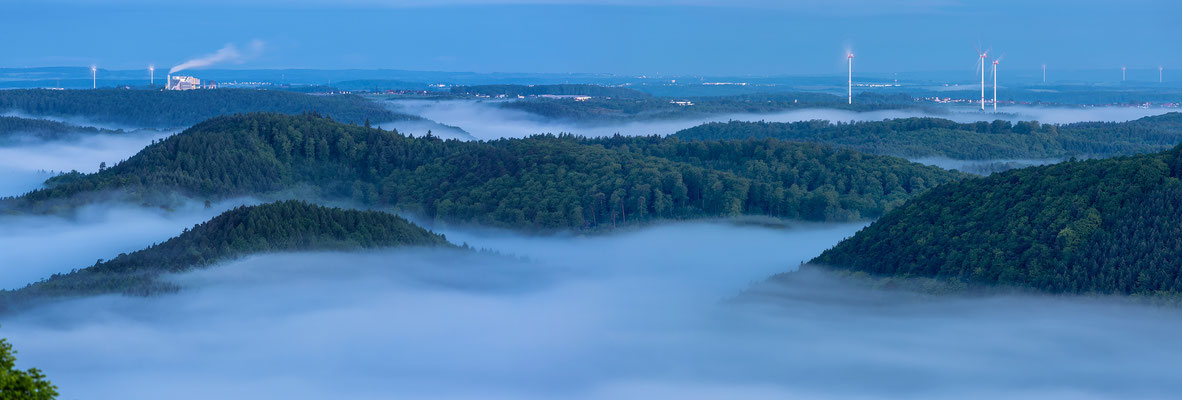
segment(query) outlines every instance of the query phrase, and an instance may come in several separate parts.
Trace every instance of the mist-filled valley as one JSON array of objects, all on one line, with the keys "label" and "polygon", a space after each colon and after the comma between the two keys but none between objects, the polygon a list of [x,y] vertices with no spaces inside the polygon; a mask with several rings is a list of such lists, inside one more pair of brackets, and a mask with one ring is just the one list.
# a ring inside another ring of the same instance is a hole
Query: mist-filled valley
[{"label": "mist-filled valley", "polygon": [[1088,121],[1122,122],[1167,113],[1170,109],[1123,107],[1065,108],[1061,107],[1006,107],[1003,113],[981,113],[969,108],[921,109],[901,109],[866,111],[854,111],[834,109],[804,109],[764,114],[734,114],[667,120],[643,120],[620,122],[557,120],[543,117],[519,110],[498,106],[504,100],[392,100],[395,109],[408,114],[416,115],[444,124],[461,128],[476,138],[485,140],[509,137],[518,137],[546,133],[569,133],[586,136],[635,135],[669,135],[681,130],[709,122],[744,121],[790,122],[816,120],[825,120],[833,122],[876,121],[895,118],[924,117],[943,118],[963,123],[1000,119],[1011,121],[1036,121],[1059,124]]},{"label": "mist-filled valley", "polygon": [[206,2],[199,6],[162,3],[115,6],[74,0],[44,0],[4,6],[0,22],[7,46],[0,61],[0,400],[133,399],[823,399],[1173,399],[1182,391],[1175,367],[1182,354],[1182,96],[1171,39],[1182,35],[1174,2],[1153,0],[1119,8],[1105,2],[1042,3],[809,1],[556,2],[549,0]]},{"label": "mist-filled valley", "polygon": [[133,131],[117,135],[104,134],[98,135],[84,134],[59,140],[14,137],[0,145],[0,173],[4,178],[0,179],[0,197],[15,196],[41,187],[43,182],[57,173],[75,171],[90,173],[97,171],[102,164],[111,166],[133,155],[153,141],[167,137],[170,133],[151,131]]},{"label": "mist-filled valley", "polygon": [[[864,290],[818,275],[789,284],[760,284],[757,291],[739,296],[750,285],[807,260],[861,225],[762,227],[715,223],[667,224],[605,237],[519,237],[500,232],[444,231],[450,239],[502,250],[503,256],[456,250],[394,250],[353,253],[303,253],[257,256],[169,278],[183,287],[180,293],[146,298],[111,296],[65,301],[5,319],[4,333],[22,352],[22,362],[40,366],[63,387],[63,397],[109,398],[148,397],[188,398],[274,396],[289,398],[355,397],[510,398],[714,398],[732,395],[745,398],[943,398],[971,393],[968,398],[1068,398],[1165,397],[1178,388],[1167,366],[1182,353],[1172,334],[1179,328],[1177,310],[1142,308],[1096,301],[1030,297],[943,299]],[[1111,371],[1107,365],[1138,365]]]}]

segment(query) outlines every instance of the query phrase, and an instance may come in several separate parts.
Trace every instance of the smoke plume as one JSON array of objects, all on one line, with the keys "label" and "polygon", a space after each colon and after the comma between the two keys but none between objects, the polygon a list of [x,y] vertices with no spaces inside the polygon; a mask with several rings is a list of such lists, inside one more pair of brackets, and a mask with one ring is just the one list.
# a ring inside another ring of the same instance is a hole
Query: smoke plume
[{"label": "smoke plume", "polygon": [[231,62],[240,63],[250,58],[256,57],[262,50],[265,43],[260,40],[256,39],[251,41],[245,52],[241,51],[232,43],[227,44],[217,52],[194,59],[189,60],[171,68],[168,74],[172,74],[187,69],[207,67],[218,63]]}]

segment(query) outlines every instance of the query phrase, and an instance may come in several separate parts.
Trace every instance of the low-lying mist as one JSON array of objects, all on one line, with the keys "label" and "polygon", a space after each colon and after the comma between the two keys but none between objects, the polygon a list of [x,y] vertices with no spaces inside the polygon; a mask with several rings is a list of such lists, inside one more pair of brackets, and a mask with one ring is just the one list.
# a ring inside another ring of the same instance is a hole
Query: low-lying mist
[{"label": "low-lying mist", "polygon": [[520,237],[501,232],[446,231],[450,239],[522,257],[511,257],[452,250],[397,249],[357,253],[265,254],[170,278],[185,288],[177,294],[147,298],[109,296],[63,302],[3,318],[3,335],[20,351],[20,366],[39,366],[58,384],[65,399],[348,398],[544,399],[1021,398],[1147,398],[1172,396],[1182,387],[1173,368],[1182,353],[1182,343],[1174,339],[1182,324],[1178,310],[1125,306],[1086,300],[1029,297],[927,298],[862,290],[823,276],[805,275],[786,284],[758,284],[760,295],[733,303],[734,296],[773,273],[791,270],[863,225],[807,225],[777,228],[708,223],[676,223],[605,236],[583,237]]},{"label": "low-lying mist", "polygon": [[909,159],[910,161],[927,165],[931,165],[950,170],[957,170],[978,175],[989,175],[993,173],[1006,171],[1006,170],[1059,163],[1065,160],[1060,159],[1006,159],[984,160],[961,160],[944,157],[922,157]]},{"label": "low-lying mist", "polygon": [[212,204],[209,209],[194,202],[170,211],[143,208],[125,204],[96,204],[83,207],[66,216],[54,215],[20,215],[0,216],[0,289],[14,289],[47,277],[54,273],[62,273],[92,265],[99,259],[111,259],[121,253],[136,251],[178,235],[185,229],[202,222],[238,205],[247,204],[250,200],[238,200]]},{"label": "low-lying mist", "polygon": [[82,135],[65,140],[53,140],[49,141],[32,139],[7,141],[5,145],[0,146],[0,197],[17,195],[40,188],[43,181],[53,175],[46,171],[66,172],[73,170],[84,172],[96,172],[104,161],[110,167],[130,157],[155,140],[164,138],[172,134],[155,131],[137,131],[123,134],[102,134]]},{"label": "low-lying mist", "polygon": [[821,108],[793,110],[766,114],[732,114],[694,117],[674,120],[634,120],[627,122],[610,122],[596,121],[580,122],[550,119],[524,111],[500,107],[498,101],[447,100],[443,101],[421,100],[393,100],[392,104],[401,112],[421,116],[442,124],[459,127],[477,139],[515,138],[544,133],[570,133],[588,136],[633,135],[669,135],[681,130],[710,122],[743,121],[793,122],[819,119],[837,122],[862,121],[876,121],[886,119],[916,117],[932,117],[949,119],[961,123],[997,120],[1036,120],[1047,123],[1065,123],[1087,121],[1126,121],[1148,116],[1167,113],[1169,109],[1125,107],[1063,108],[1041,107],[1002,107],[998,113],[982,112],[966,107],[948,107],[945,112],[934,113],[917,109],[883,110],[862,112]]}]

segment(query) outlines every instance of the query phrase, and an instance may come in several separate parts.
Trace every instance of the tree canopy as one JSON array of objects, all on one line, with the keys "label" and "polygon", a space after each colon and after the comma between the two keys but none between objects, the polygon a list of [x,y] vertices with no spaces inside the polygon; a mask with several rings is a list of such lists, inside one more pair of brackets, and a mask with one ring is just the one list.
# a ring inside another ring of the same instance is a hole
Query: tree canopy
[{"label": "tree canopy", "polygon": [[787,92],[735,95],[729,96],[659,97],[599,97],[578,100],[572,99],[532,98],[500,103],[501,107],[519,110],[550,118],[587,122],[672,119],[728,114],[753,114],[777,112],[794,109],[820,107],[859,110],[872,110],[914,107],[913,99],[904,95],[898,98],[881,96],[866,95],[868,102],[860,101],[852,105],[846,104],[846,98],[822,93]]},{"label": "tree canopy", "polygon": [[51,400],[56,398],[58,394],[56,386],[52,384],[38,368],[31,368],[27,370],[20,370],[16,368],[16,352],[11,344],[5,339],[0,339],[0,400]]},{"label": "tree canopy", "polygon": [[646,98],[651,96],[645,93],[628,88],[586,84],[523,85],[502,84],[504,85],[497,85],[453,86],[450,91],[454,94],[459,94],[489,96],[509,96],[507,97],[550,95],[567,95],[620,98]]},{"label": "tree canopy", "polygon": [[101,193],[118,192],[138,202],[164,204],[176,195],[215,199],[249,195],[287,198],[297,193],[323,199],[349,199],[370,206],[392,206],[436,221],[478,224],[528,230],[593,229],[654,220],[733,216],[748,214],[821,221],[843,221],[877,217],[912,196],[965,175],[890,157],[875,156],[813,144],[765,140],[693,142],[658,137],[593,139],[566,135],[542,135],[519,139],[462,142],[431,137],[413,138],[392,132],[338,123],[313,115],[255,114],[214,118],[150,146],[124,162],[93,174],[67,174],[48,180],[46,188],[0,202],[11,210],[42,211],[83,203]]},{"label": "tree canopy", "polygon": [[157,279],[161,274],[181,272],[256,253],[292,251],[343,250],[407,246],[453,246],[441,235],[435,234],[393,214],[376,211],[360,211],[325,207],[298,201],[285,201],[253,206],[238,207],[192,228],[169,240],[129,254],[121,254],[107,261],[100,260],[91,266],[68,273],[58,274],[16,290],[0,291],[0,303],[7,308],[24,305],[35,300],[54,297],[119,293],[134,295],[146,295],[177,290],[175,286]]},{"label": "tree canopy", "polygon": [[383,122],[419,118],[387,110],[381,105],[358,96],[348,95],[319,96],[276,90],[220,89],[177,91],[118,89],[74,90],[24,89],[20,90],[0,90],[0,110],[17,112],[42,117],[83,118],[97,123],[160,128],[186,127],[206,119],[221,115],[261,111],[292,113],[316,112],[339,121],[361,124],[366,121]]},{"label": "tree canopy", "polygon": [[709,123],[680,131],[674,135],[687,140],[728,140],[754,138],[768,138],[825,143],[870,153],[913,158],[935,156],[969,160],[1092,157],[1105,157],[1162,151],[1182,141],[1182,113],[1170,113],[1126,122],[1088,122],[1058,125],[1026,121],[1014,123],[1002,120],[990,122],[960,123],[938,118],[908,118],[846,123],[817,120],[786,123],[733,121],[725,123]]},{"label": "tree canopy", "polygon": [[77,126],[55,121],[8,116],[0,116],[0,143],[26,137],[44,140],[56,140],[79,134],[123,134],[123,130],[112,130]]},{"label": "tree canopy", "polygon": [[1162,153],[1065,163],[1015,170],[943,185],[905,203],[860,232],[817,257],[811,262],[843,270],[860,271],[882,276],[933,278],[964,283],[1030,288],[1053,293],[1081,293],[1162,295],[1177,296],[1182,290],[1182,210],[1182,145]]}]

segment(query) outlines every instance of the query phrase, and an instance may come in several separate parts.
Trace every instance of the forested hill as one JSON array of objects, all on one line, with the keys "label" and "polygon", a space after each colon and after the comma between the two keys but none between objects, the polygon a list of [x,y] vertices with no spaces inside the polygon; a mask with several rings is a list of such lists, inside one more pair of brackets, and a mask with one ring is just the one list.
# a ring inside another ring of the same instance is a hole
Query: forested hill
[{"label": "forested hill", "polygon": [[753,114],[779,112],[788,110],[819,107],[854,110],[872,110],[917,107],[913,99],[905,95],[889,96],[862,94],[853,106],[846,103],[846,98],[823,93],[783,92],[726,96],[618,98],[565,99],[533,98],[500,103],[501,107],[519,110],[550,118],[581,122],[608,122],[631,121],[638,119],[652,120],[677,119],[730,114]]},{"label": "forested hill", "polygon": [[1079,161],[1016,170],[940,186],[906,203],[812,261],[827,266],[884,276],[923,277],[978,284],[1024,287],[1055,293],[1156,294],[1182,295],[1182,145],[1162,153],[1097,160]]},{"label": "forested hill", "polygon": [[115,89],[81,90],[53,90],[32,89],[28,90],[0,90],[0,113],[13,112],[41,117],[79,118],[96,123],[154,128],[172,128],[187,127],[206,119],[222,115],[262,111],[290,113],[316,112],[339,121],[361,124],[368,120],[374,123],[419,118],[393,112],[374,102],[352,95],[319,96],[275,90],[223,89],[176,91]]},{"label": "forested hill", "polygon": [[108,261],[100,261],[89,267],[63,274],[55,274],[49,278],[16,290],[0,291],[0,308],[51,297],[91,295],[114,293],[141,295],[177,290],[175,286],[158,280],[160,274],[181,272],[253,254],[269,252],[365,249],[404,246],[453,246],[442,236],[426,230],[400,217],[383,212],[348,210],[320,206],[297,201],[286,201],[260,205],[235,208],[196,226],[165,242],[128,254],[121,254]]},{"label": "forested hill", "polygon": [[1058,125],[1027,121],[1015,123],[999,120],[991,122],[961,123],[935,118],[912,118],[846,123],[833,123],[821,120],[788,123],[748,122],[709,123],[677,132],[675,136],[688,140],[720,140],[754,138],[768,138],[818,142],[850,148],[864,152],[913,158],[937,156],[964,160],[1093,157],[1105,157],[1162,151],[1182,141],[1182,113],[1170,113],[1121,123],[1090,122]]},{"label": "forested hill", "polygon": [[621,98],[646,98],[651,96],[643,92],[627,88],[584,84],[556,84],[552,85],[491,85],[457,86],[450,88],[453,94],[477,95],[494,97],[501,96],[515,97],[520,96],[565,95],[602,97]]},{"label": "forested hill", "polygon": [[0,142],[25,138],[30,138],[44,140],[54,140],[66,138],[72,135],[83,134],[120,134],[125,132],[121,130],[110,130],[76,126],[60,122],[42,119],[35,119],[7,116],[0,116]]},{"label": "forested hill", "polygon": [[606,228],[658,219],[710,218],[748,214],[825,221],[873,218],[936,185],[967,176],[890,157],[875,156],[813,144],[772,141],[689,142],[654,137],[593,139],[548,135],[483,142],[444,141],[433,137],[408,138],[393,132],[339,123],[311,115],[259,114],[215,118],[151,145],[123,163],[93,174],[71,174],[49,179],[46,188],[0,202],[0,207],[38,213],[85,203],[99,195],[116,192],[137,202],[164,205],[173,194],[211,199],[249,195],[284,199],[296,194],[327,199],[349,199],[371,206],[392,206],[435,221],[478,224],[525,230],[554,230]]}]

